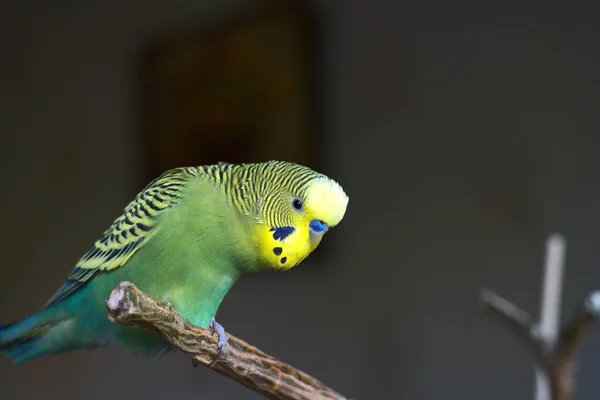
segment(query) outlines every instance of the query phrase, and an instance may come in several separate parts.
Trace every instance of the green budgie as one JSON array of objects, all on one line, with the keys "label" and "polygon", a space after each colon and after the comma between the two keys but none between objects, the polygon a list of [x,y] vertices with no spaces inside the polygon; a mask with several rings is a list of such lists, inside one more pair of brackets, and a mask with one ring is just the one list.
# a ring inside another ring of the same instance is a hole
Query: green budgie
[{"label": "green budgie", "polygon": [[272,161],[264,163],[238,164],[219,163],[215,165],[170,169],[147,185],[78,262],[64,283],[41,311],[15,323],[0,327],[0,350],[17,363],[39,356],[80,349],[89,349],[118,344],[138,354],[153,354],[170,350],[169,345],[161,339],[145,332],[111,323],[107,317],[104,303],[112,289],[122,281],[130,281],[154,298],[171,304],[189,322],[201,327],[212,327],[218,330],[220,351],[226,343],[224,330],[214,319],[217,309],[232,286],[245,272],[269,269],[287,270],[297,265],[315,249],[328,229],[337,225],[345,214],[349,199],[340,185],[333,180],[304,166],[288,162]]}]

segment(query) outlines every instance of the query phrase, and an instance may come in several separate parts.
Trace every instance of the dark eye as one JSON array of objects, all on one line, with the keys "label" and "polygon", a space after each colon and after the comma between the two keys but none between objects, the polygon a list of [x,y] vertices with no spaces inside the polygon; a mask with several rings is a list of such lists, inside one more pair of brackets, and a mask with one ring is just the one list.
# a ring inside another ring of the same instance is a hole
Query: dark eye
[{"label": "dark eye", "polygon": [[298,198],[294,198],[292,201],[292,205],[294,209],[298,211],[302,210],[303,204],[303,202]]}]

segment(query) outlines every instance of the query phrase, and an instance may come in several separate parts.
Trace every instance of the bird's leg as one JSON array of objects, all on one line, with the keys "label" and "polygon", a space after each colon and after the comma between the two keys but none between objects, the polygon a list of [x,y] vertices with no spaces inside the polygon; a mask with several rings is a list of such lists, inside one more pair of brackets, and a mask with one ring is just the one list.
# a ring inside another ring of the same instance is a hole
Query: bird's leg
[{"label": "bird's leg", "polygon": [[[222,353],[225,350],[227,341],[226,334],[223,326],[216,322],[215,318],[213,317],[210,322],[209,326],[211,330],[211,335],[214,335],[215,330],[219,336],[218,346],[218,350],[216,354],[212,358],[208,365],[211,365]],[[192,364],[195,369],[200,363],[200,362],[195,359],[192,359]]]},{"label": "bird's leg", "polygon": [[217,322],[213,316],[210,323],[211,333],[213,336],[216,330],[219,337],[218,346],[218,350],[211,360],[211,364],[219,357],[226,348],[227,340],[225,330],[222,325]]}]

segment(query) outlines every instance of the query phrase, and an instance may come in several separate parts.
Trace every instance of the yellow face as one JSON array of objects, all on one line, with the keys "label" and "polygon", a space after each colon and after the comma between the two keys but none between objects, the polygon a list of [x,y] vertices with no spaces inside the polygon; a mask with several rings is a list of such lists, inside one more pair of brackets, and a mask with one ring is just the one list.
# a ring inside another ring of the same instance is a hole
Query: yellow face
[{"label": "yellow face", "polygon": [[269,268],[286,270],[297,265],[317,247],[325,233],[341,221],[345,213],[349,199],[339,184],[329,178],[323,176],[314,179],[303,195],[298,195],[288,190],[282,190],[274,198],[275,206],[283,209],[286,215],[285,223],[274,223],[270,221],[260,221],[255,230],[255,238],[261,258]]}]

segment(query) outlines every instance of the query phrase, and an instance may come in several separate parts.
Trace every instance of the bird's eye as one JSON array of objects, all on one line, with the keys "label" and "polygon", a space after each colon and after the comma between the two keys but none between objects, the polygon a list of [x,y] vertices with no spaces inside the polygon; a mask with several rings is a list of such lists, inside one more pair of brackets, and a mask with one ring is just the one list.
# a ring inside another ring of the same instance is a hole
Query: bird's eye
[{"label": "bird's eye", "polygon": [[300,211],[302,210],[303,204],[302,200],[301,200],[298,198],[294,198],[292,201],[292,206],[295,210]]}]

